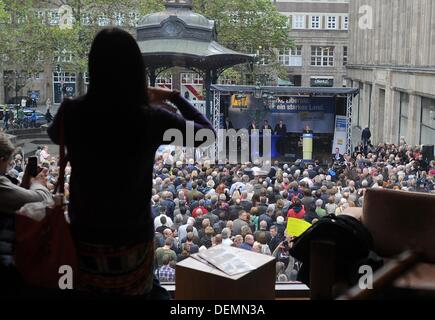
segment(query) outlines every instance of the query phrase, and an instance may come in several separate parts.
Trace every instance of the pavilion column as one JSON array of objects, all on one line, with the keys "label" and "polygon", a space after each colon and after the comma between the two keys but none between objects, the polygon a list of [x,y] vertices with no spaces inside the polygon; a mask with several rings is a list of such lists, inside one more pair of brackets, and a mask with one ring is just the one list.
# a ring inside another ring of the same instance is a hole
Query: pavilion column
[{"label": "pavilion column", "polygon": [[205,73],[205,80],[204,78],[205,83],[204,84],[206,92],[206,116],[211,122],[212,118],[211,101],[211,93],[212,75],[212,71],[208,69]]},{"label": "pavilion column", "polygon": [[4,104],[5,103],[5,99],[4,80],[4,73],[2,68],[0,68],[0,104]]},{"label": "pavilion column", "polygon": [[149,71],[150,85],[151,87],[155,87],[156,83],[156,78],[157,78],[156,74],[155,69],[150,69]]}]

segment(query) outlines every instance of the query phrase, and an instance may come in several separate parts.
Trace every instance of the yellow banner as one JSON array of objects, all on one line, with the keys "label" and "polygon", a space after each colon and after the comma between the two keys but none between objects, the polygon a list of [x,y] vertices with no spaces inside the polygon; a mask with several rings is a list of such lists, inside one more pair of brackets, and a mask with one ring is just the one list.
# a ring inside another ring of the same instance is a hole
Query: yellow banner
[{"label": "yellow banner", "polygon": [[231,100],[231,106],[234,108],[248,108],[249,102],[249,96],[243,95],[232,95]]},{"label": "yellow banner", "polygon": [[312,225],[304,220],[295,218],[288,218],[286,232],[288,236],[291,236],[298,237],[301,235],[312,226]]}]

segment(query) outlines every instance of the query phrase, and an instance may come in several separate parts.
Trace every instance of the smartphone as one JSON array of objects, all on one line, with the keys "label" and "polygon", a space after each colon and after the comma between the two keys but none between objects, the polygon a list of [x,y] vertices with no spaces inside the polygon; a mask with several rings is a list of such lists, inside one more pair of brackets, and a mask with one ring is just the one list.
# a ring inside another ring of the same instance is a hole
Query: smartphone
[{"label": "smartphone", "polygon": [[287,251],[289,250],[289,243],[287,240],[283,242],[284,250]]},{"label": "smartphone", "polygon": [[28,172],[31,177],[36,177],[38,174],[38,165],[37,158],[35,157],[30,157],[28,160]]}]

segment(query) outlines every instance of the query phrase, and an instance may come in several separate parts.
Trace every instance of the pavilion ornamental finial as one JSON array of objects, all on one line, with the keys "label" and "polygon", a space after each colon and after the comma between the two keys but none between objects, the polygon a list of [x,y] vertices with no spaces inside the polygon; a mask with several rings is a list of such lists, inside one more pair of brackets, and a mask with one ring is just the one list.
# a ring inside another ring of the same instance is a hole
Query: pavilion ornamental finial
[{"label": "pavilion ornamental finial", "polygon": [[187,8],[192,9],[193,7],[193,0],[165,0],[165,7],[168,8]]}]

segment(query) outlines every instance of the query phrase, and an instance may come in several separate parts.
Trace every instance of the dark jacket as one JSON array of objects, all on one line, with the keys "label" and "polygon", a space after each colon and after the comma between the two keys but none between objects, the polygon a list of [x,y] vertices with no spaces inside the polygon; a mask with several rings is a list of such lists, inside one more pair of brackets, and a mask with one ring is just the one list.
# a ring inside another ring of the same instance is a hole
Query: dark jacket
[{"label": "dark jacket", "polygon": [[[180,96],[175,97],[174,101],[184,118],[161,108],[123,106],[123,115],[130,120],[120,124],[115,131],[112,126],[114,114],[108,110],[117,106],[100,105],[99,100],[86,96],[73,100],[64,100],[48,132],[50,137],[57,145],[60,141],[60,127],[63,114],[65,139],[71,165],[69,214],[73,231],[81,241],[100,244],[112,244],[129,245],[152,240],[154,235],[150,204],[152,185],[152,176],[155,151],[164,143],[163,136],[167,129],[175,128],[186,134],[186,120],[195,121],[195,132],[204,128],[212,129],[211,125],[201,113]],[[120,155],[127,158],[129,163],[129,170],[117,170],[121,160]],[[123,151],[118,154],[113,154],[114,146]],[[98,170],[93,166],[98,162]]]},{"label": "dark jacket", "polygon": [[277,124],[274,131],[276,135],[280,135],[285,136],[287,133],[287,128],[285,124],[284,123],[282,127],[281,127]]},{"label": "dark jacket", "polygon": [[371,136],[371,133],[369,128],[365,128],[362,132],[361,140],[363,141],[367,141],[370,140]]}]

